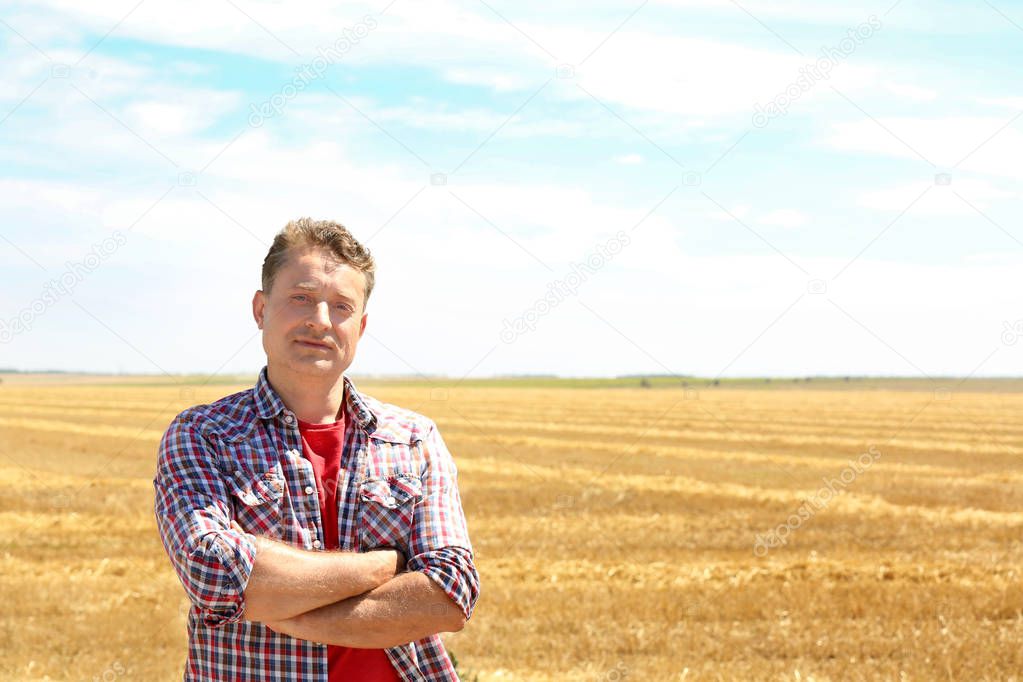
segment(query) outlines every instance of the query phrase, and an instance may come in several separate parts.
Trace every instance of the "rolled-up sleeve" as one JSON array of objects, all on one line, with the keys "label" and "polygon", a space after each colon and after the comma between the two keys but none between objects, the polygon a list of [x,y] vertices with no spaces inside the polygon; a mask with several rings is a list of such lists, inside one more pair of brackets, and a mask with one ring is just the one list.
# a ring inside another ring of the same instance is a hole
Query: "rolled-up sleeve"
[{"label": "rolled-up sleeve", "polygon": [[474,558],[457,483],[457,471],[454,461],[435,424],[431,421],[428,433],[418,444],[425,461],[426,470],[423,476],[423,498],[415,508],[409,558],[406,563],[407,570],[423,572],[438,584],[461,609],[466,621],[471,617],[480,592],[480,578],[474,563]]},{"label": "rolled-up sleeve", "polygon": [[165,549],[190,601],[196,606],[204,623],[211,627],[239,621],[244,613],[244,594],[255,559],[256,549],[252,536],[234,531],[230,525],[232,515],[229,494],[216,464],[216,454],[186,412],[177,417],[168,428],[160,443],[156,474],[153,481],[155,492],[154,508],[158,529]]}]

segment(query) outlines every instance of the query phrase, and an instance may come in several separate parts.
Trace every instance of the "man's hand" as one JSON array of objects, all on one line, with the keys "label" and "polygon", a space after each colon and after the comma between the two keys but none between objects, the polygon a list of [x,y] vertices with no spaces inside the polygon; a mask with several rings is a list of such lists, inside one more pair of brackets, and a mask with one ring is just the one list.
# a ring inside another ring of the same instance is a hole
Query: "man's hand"
[{"label": "man's hand", "polygon": [[394,575],[397,575],[405,571],[406,565],[406,558],[400,550],[393,548],[383,548],[379,551],[393,552],[395,556],[394,569]]}]

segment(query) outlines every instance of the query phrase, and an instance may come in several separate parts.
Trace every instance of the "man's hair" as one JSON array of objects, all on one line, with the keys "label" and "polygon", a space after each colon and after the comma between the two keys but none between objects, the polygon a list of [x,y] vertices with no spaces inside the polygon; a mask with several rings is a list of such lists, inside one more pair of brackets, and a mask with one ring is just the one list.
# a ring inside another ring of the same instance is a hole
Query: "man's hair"
[{"label": "man's hair", "polygon": [[343,225],[330,221],[319,221],[304,217],[289,222],[275,237],[262,266],[262,288],[265,294],[269,293],[278,271],[285,262],[291,249],[298,247],[321,247],[329,251],[341,262],[364,273],[366,283],[364,307],[374,286],[375,276],[375,262],[369,250],[359,242],[354,237]]}]

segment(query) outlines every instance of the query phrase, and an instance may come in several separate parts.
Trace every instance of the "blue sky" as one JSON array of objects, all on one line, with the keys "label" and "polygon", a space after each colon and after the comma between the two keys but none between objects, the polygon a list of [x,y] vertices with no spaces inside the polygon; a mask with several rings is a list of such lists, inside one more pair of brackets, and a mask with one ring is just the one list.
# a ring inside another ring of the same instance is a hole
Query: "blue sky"
[{"label": "blue sky", "polygon": [[[250,305],[268,243],[287,220],[304,215],[341,221],[370,246],[379,262],[378,284],[353,373],[614,375],[639,372],[715,375],[1018,375],[1023,333],[1019,159],[1023,154],[1023,93],[1016,84],[1023,61],[1023,2],[863,2],[835,6],[798,1],[671,0],[630,3],[441,2],[311,3],[228,1],[167,3],[133,2],[7,2],[0,9],[0,158],[0,367],[135,372],[249,372],[264,364]],[[549,289],[623,234],[629,241],[554,302],[542,302]]]}]

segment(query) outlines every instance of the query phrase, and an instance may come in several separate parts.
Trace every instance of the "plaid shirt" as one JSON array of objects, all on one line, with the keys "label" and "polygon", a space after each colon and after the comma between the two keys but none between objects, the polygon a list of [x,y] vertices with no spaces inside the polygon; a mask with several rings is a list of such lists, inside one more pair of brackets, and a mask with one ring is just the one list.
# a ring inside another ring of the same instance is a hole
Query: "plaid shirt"
[{"label": "plaid shirt", "polygon": [[[258,622],[242,620],[245,606],[244,594],[257,552],[250,534],[268,536],[311,552],[322,549],[323,530],[313,469],[303,454],[297,419],[271,387],[264,367],[254,388],[185,410],[174,419],[161,441],[155,479],[155,514],[163,544],[191,602],[187,623],[189,643],[184,679],[208,681],[327,680],[327,646],[277,633]],[[455,464],[435,424],[428,418],[358,393],[346,376],[344,405],[349,422],[338,484],[338,527],[340,551],[362,551],[385,546],[398,547],[407,558],[406,571],[423,571],[441,587],[469,618],[479,595],[479,582],[457,485]],[[408,682],[458,679],[438,633],[420,640],[385,649],[400,678]],[[247,533],[238,533],[229,526],[234,518]]]}]

